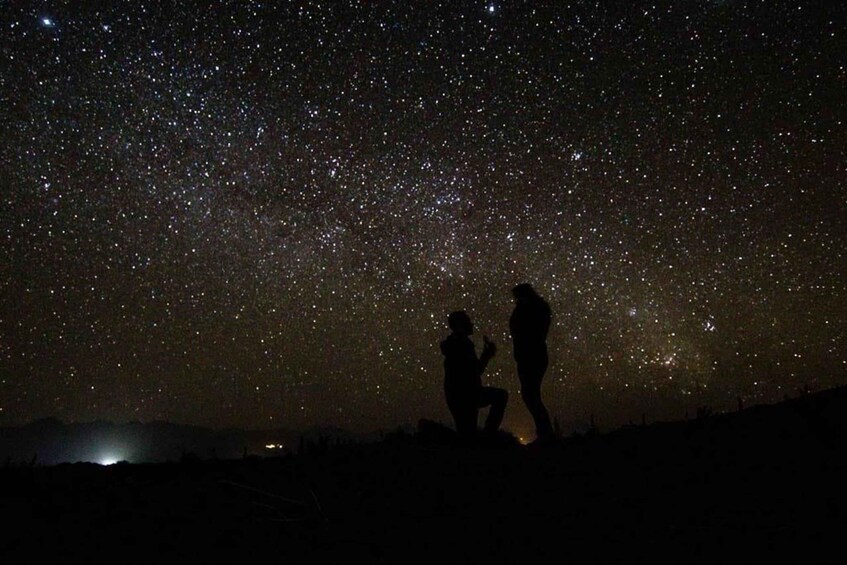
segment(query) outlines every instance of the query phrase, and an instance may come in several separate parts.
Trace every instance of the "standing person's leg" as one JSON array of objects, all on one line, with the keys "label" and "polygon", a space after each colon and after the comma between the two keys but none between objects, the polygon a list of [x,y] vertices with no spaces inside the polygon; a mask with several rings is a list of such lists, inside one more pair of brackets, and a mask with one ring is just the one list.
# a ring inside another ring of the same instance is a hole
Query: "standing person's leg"
[{"label": "standing person's leg", "polygon": [[487,432],[494,432],[498,431],[504,417],[505,410],[508,399],[508,392],[503,389],[492,387],[482,387],[479,399],[479,407],[491,406],[486,419],[484,430]]},{"label": "standing person's leg", "polygon": [[548,411],[542,402],[541,393],[541,384],[547,364],[546,362],[542,364],[519,364],[518,367],[519,378],[521,383],[521,396],[534,420],[538,438],[547,438],[553,435],[553,431]]}]

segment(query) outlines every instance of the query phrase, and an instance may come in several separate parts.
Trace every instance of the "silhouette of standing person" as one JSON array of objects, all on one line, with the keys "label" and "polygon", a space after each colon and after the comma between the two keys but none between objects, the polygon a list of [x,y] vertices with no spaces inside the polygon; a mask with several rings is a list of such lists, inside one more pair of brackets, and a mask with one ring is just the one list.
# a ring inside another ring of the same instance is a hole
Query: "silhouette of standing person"
[{"label": "silhouette of standing person", "polygon": [[481,376],[490,360],[496,353],[496,345],[483,335],[484,347],[479,359],[469,336],[473,334],[473,324],[466,311],[455,311],[448,316],[448,324],[452,332],[441,344],[441,350],[444,356],[445,379],[444,387],[447,404],[454,419],[459,436],[466,439],[473,436],[477,431],[478,408],[490,406],[484,429],[488,433],[496,432],[502,422],[508,397],[507,391],[499,388],[482,386]]},{"label": "silhouette of standing person", "polygon": [[548,303],[527,283],[516,285],[512,290],[516,305],[510,319],[509,327],[513,342],[513,350],[521,387],[521,395],[536,424],[537,441],[543,442],[552,438],[553,432],[549,415],[541,399],[541,383],[548,365],[548,357],[546,340],[551,320],[551,310]]}]

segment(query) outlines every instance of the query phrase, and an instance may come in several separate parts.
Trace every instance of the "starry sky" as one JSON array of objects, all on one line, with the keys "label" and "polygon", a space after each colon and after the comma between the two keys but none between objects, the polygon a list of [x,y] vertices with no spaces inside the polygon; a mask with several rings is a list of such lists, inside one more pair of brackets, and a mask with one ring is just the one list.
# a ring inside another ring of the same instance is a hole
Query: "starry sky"
[{"label": "starry sky", "polygon": [[729,1],[364,1],[354,2],[0,2],[0,125],[0,425],[15,425],[51,415],[67,421],[134,420],[261,428],[336,425],[356,431],[388,429],[426,417],[451,423],[443,398],[440,342],[447,334],[446,313],[464,307],[475,321],[478,350],[485,332],[500,348],[483,380],[513,393],[504,426],[522,435],[533,428],[520,399],[508,332],[512,286],[529,281],[550,302],[554,315],[544,397],[564,430],[593,416],[600,427],[694,414],[699,405],[721,410],[781,399],[807,386],[813,391],[847,383],[847,25],[847,10],[840,2]]}]

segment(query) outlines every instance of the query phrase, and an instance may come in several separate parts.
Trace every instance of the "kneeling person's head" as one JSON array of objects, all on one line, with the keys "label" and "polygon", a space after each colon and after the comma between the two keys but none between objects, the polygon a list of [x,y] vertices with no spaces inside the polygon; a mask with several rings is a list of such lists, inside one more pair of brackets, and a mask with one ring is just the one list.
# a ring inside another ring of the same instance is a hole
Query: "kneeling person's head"
[{"label": "kneeling person's head", "polygon": [[448,317],[448,325],[451,330],[469,335],[473,334],[473,324],[468,314],[463,310],[450,313]]}]

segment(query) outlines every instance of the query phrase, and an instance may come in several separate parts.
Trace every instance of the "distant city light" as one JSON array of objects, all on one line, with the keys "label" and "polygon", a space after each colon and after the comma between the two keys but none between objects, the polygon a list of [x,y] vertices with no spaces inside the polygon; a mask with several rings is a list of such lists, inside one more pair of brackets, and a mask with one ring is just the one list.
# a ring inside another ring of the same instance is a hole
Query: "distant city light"
[{"label": "distant city light", "polygon": [[101,465],[107,466],[116,464],[122,459],[114,454],[108,454],[101,457],[98,462]]}]

